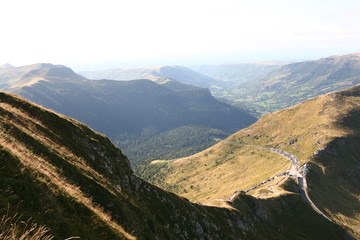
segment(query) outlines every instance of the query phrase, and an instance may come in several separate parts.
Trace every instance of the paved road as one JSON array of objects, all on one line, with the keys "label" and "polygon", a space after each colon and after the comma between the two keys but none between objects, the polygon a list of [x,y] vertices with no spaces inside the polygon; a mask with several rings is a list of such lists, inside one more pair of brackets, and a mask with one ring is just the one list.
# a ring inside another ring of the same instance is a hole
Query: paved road
[{"label": "paved road", "polygon": [[[300,188],[300,194],[303,199],[308,202],[313,209],[315,211],[330,222],[334,223],[335,222],[328,217],[315,205],[309,196],[307,189],[306,173],[307,173],[306,169],[306,165],[300,166],[299,159],[295,156],[287,152],[278,149],[261,147],[259,146],[242,144],[238,144],[239,145],[250,146],[266,150],[275,152],[289,159],[292,163],[290,168],[288,171],[278,174],[273,177],[266,180],[244,191],[236,191],[229,199],[229,201],[233,201],[242,193],[246,193],[272,180],[280,176],[285,176],[292,177],[298,180],[298,184]],[[345,238],[349,240],[355,240],[354,238],[345,231]],[[231,142],[225,142],[231,144],[237,144]]]},{"label": "paved road", "polygon": [[[278,177],[283,176],[287,176],[292,177],[298,180],[298,182],[300,189],[300,194],[304,200],[306,200],[316,212],[331,222],[334,222],[329,218],[320,210],[316,206],[312,201],[309,196],[307,190],[306,174],[304,174],[306,167],[306,165],[302,166],[298,166],[300,165],[299,159],[295,156],[287,152],[277,149],[272,148],[268,148],[252,145],[244,145],[246,146],[250,146],[270,151],[272,151],[289,159],[292,163],[290,169],[287,171],[276,175],[246,190],[240,191],[236,191],[229,199],[230,202],[236,199],[238,195],[242,193],[246,193],[253,190],[266,183]],[[237,143],[225,142],[231,144],[235,144]]]}]

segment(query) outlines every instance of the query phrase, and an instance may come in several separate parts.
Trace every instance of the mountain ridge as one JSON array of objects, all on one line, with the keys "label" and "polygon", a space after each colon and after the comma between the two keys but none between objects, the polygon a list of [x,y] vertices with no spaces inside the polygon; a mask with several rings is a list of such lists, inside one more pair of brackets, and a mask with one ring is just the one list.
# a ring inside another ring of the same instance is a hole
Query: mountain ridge
[{"label": "mountain ridge", "polygon": [[311,98],[330,92],[348,88],[360,84],[360,53],[351,53],[353,54],[338,55],[321,58],[317,60],[291,63],[283,66],[273,71],[261,76],[262,77],[253,82],[249,81],[244,82],[243,85],[239,84],[233,88],[224,86],[222,89],[214,90],[214,96],[220,96],[227,97],[239,104],[254,108],[257,112],[266,113],[273,112],[284,108],[292,106]]},{"label": "mountain ridge", "polygon": [[27,65],[19,67],[15,67],[0,69],[0,87],[4,90],[8,90],[15,89],[28,86],[32,86],[40,81],[60,81],[58,80],[70,82],[73,81],[80,81],[85,80],[85,78],[77,74],[72,70],[62,65],[55,65],[48,63],[36,63],[38,64]]},{"label": "mountain ridge", "polygon": [[[256,118],[246,112],[216,100],[207,89],[190,86],[172,80],[161,78],[165,83],[159,84],[146,79],[129,81],[101,80],[89,80],[75,73],[70,69],[60,65],[42,64],[38,64],[0,71],[0,89],[15,93],[27,99],[66,115],[77,119],[89,125],[96,130],[107,135],[128,154],[132,162],[136,164],[147,159],[168,156],[183,156],[189,152],[193,152],[213,144],[219,136],[224,136],[254,122]],[[193,147],[188,147],[186,152],[180,147],[184,141],[177,144],[168,137],[176,137],[174,130],[180,133],[184,126],[192,127],[195,131],[188,131],[187,139],[192,139]],[[172,142],[172,150],[167,154],[162,151],[160,145],[156,147],[152,142],[157,136],[162,136],[161,142]],[[201,128],[205,133],[198,137],[196,133]],[[147,148],[142,144],[148,142]],[[206,140],[202,144],[199,139]],[[142,150],[138,151],[141,144]],[[165,134],[171,130],[171,134]]]},{"label": "mountain ridge", "polygon": [[88,71],[80,72],[80,74],[92,79],[103,79],[105,78],[115,80],[132,80],[136,79],[143,78],[149,79],[153,81],[157,81],[161,78],[169,78],[174,79],[184,84],[188,84],[193,85],[197,87],[209,87],[217,81],[217,80],[197,72],[196,72],[189,68],[181,66],[175,65],[170,66],[165,66],[142,68],[117,68],[105,70],[93,71]]}]

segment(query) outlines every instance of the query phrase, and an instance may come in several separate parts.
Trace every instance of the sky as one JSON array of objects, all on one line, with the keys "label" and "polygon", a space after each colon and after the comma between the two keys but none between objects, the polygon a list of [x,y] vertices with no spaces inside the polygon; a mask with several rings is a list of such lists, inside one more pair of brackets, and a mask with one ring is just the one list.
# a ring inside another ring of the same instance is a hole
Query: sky
[{"label": "sky", "polygon": [[249,61],[297,61],[315,59],[332,55],[360,52],[360,0],[354,0],[233,0],[76,0],[2,0],[0,7],[0,64],[7,63],[17,66],[42,62],[65,65],[79,71],[123,67],[140,67],[160,65],[189,65],[231,63]]}]

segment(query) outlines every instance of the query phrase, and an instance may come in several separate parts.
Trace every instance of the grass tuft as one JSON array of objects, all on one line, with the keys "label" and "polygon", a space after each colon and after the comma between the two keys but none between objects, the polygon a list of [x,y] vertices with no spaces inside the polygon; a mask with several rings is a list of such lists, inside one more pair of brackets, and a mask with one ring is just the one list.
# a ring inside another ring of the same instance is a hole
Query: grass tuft
[{"label": "grass tuft", "polygon": [[54,237],[49,233],[50,229],[43,225],[39,225],[30,219],[23,221],[21,215],[16,214],[11,216],[7,211],[3,211],[2,215],[0,218],[0,239],[5,240],[52,240]]}]

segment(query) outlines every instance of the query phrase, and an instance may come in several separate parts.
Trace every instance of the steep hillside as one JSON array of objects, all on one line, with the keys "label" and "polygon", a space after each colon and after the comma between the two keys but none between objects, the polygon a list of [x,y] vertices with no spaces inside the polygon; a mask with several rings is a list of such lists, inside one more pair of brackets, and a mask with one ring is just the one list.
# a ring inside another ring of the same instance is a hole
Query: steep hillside
[{"label": "steep hillside", "polygon": [[332,91],[343,89],[360,84],[360,53],[355,53],[346,55],[326,57],[315,61],[310,61],[288,64],[272,72],[250,85],[239,86],[235,89],[230,90],[231,99],[248,106],[251,106],[263,113],[279,110],[299,103],[306,100]]},{"label": "steep hillside", "polygon": [[[96,130],[108,136],[127,153],[130,159],[134,164],[146,159],[161,158],[167,156],[179,157],[192,154],[213,144],[219,139],[253,123],[256,119],[246,112],[216,100],[207,89],[193,87],[163,79],[168,84],[175,84],[176,91],[171,90],[171,86],[164,87],[149,80],[119,81],[103,80],[96,81],[88,80],[81,76],[76,74],[70,69],[60,65],[42,64],[37,64],[23,67],[0,70],[0,88],[17,94],[27,99],[66,115],[77,119],[87,124]],[[176,138],[175,131],[181,134],[182,127],[191,127],[195,131],[187,131],[186,139],[191,140],[189,144],[194,146],[184,153],[180,142],[178,146],[169,136]],[[169,152],[163,153],[162,145],[153,143],[165,142],[170,140],[174,142]],[[204,132],[201,137],[196,134],[201,128]],[[137,150],[140,146],[142,148],[141,155]],[[171,134],[166,133],[172,130]]]},{"label": "steep hillside", "polygon": [[[149,184],[133,175],[126,157],[105,137],[91,130],[79,122],[54,113],[11,95],[0,92],[0,209],[6,209],[7,214],[0,210],[1,216],[12,216],[16,213],[21,214],[24,219],[32,218],[34,222],[49,228],[49,233],[57,239],[62,239],[71,237],[85,239],[298,239],[346,239],[342,230],[313,212],[298,196],[290,195],[271,200],[259,200],[246,196],[238,198],[234,204],[235,209],[208,207],[192,203],[171,193],[166,192]],[[5,228],[0,228],[1,235]]]},{"label": "steep hillside", "polygon": [[[360,87],[355,87],[343,91],[330,93],[305,102],[290,108],[266,115],[253,125],[234,134],[227,139],[210,148],[190,157],[169,161],[156,161],[152,163],[155,174],[149,176],[149,171],[143,173],[149,180],[164,188],[171,190],[190,199],[213,205],[217,204],[219,198],[224,198],[234,191],[245,190],[290,168],[288,159],[274,152],[268,150],[272,148],[287,152],[296,156],[302,164],[308,163],[307,183],[310,197],[315,204],[334,221],[348,229],[356,238],[360,238],[360,153],[358,147],[360,140]],[[279,188],[283,180],[279,177],[260,187],[247,193],[255,197],[270,197],[285,194],[286,190]]]},{"label": "steep hillside", "polygon": [[101,79],[124,80],[145,79],[149,79],[156,82],[159,78],[170,78],[178,81],[182,83],[187,84],[193,85],[199,87],[209,87],[216,84],[216,80],[212,78],[197,72],[185,67],[179,66],[160,66],[162,67],[142,68],[136,68],[124,69],[120,68],[105,70],[93,71],[79,72],[84,76],[91,79]]}]

